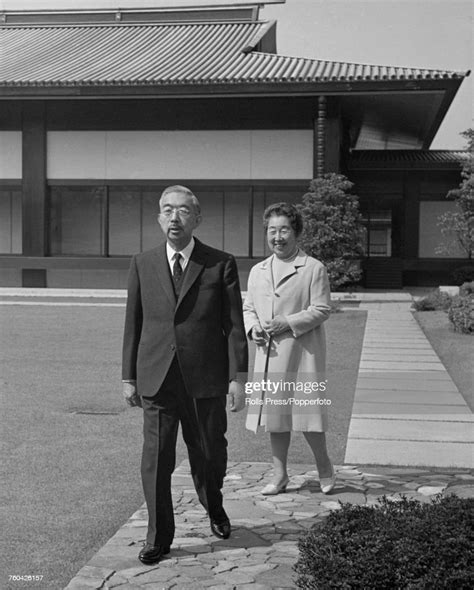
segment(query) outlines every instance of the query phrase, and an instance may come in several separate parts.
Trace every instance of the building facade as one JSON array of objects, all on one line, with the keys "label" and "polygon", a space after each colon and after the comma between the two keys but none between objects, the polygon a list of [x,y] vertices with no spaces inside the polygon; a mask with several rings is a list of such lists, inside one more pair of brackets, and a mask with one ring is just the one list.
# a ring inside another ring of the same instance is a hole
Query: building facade
[{"label": "building facade", "polygon": [[367,258],[364,262],[366,287],[398,288],[405,284],[439,284],[462,259],[462,251],[444,259],[435,253],[438,240],[437,216],[451,206],[444,196],[459,184],[462,154],[427,150],[466,73],[362,65],[277,55],[275,23],[259,20],[259,4],[241,3],[237,6],[174,10],[120,11],[6,12],[0,20],[0,37],[5,56],[0,65],[0,286],[95,287],[124,288],[130,255],[152,247],[162,238],[156,221],[159,194],[168,184],[187,184],[201,200],[205,218],[197,234],[207,243],[235,254],[244,280],[250,266],[267,254],[261,226],[262,212],[269,203],[283,200],[298,203],[312,178],[329,171],[345,173],[354,184],[368,228]]}]

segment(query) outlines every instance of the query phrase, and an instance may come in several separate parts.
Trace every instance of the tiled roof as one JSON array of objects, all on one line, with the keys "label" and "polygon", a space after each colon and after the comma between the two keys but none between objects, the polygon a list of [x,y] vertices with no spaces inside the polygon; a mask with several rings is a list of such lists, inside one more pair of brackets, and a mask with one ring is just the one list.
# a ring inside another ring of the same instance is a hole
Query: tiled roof
[{"label": "tiled roof", "polygon": [[356,150],[352,151],[348,163],[349,168],[353,169],[376,168],[380,166],[385,169],[388,167],[418,169],[431,168],[449,168],[460,169],[463,162],[467,161],[470,156],[468,151],[454,150],[412,150],[402,149],[400,150]]},{"label": "tiled roof", "polygon": [[79,25],[29,26],[0,26],[0,44],[2,55],[0,62],[0,86],[51,86],[56,87],[75,86],[200,85],[266,83],[270,84],[289,83],[406,80],[425,80],[462,78],[469,73],[437,70],[366,65],[284,56],[255,51],[256,45],[274,24],[261,22],[220,23]]}]

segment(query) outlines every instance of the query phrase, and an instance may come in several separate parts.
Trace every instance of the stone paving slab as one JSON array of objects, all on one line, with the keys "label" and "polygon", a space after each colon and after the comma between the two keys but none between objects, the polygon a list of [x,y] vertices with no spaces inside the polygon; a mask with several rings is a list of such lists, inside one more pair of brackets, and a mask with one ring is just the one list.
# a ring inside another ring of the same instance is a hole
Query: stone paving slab
[{"label": "stone paving slab", "polygon": [[14,287],[2,287],[0,290],[0,297],[13,297],[17,296],[30,297],[42,297],[46,296],[51,297],[83,297],[87,298],[94,297],[100,297],[127,298],[127,289],[72,289],[46,288],[30,288],[24,287],[20,288]]},{"label": "stone paving slab", "polygon": [[146,516],[146,507],[141,507],[77,574],[67,586],[67,590],[105,589],[201,590],[271,590],[295,588],[295,574],[293,567],[298,558],[297,539],[314,525],[322,522],[331,511],[340,509],[340,501],[360,505],[373,505],[384,495],[396,500],[402,494],[427,502],[435,495],[455,492],[462,497],[474,497],[474,470],[438,470],[404,468],[358,467],[354,465],[336,466],[336,487],[330,495],[321,494],[317,474],[312,465],[289,465],[290,483],[287,493],[272,497],[260,495],[260,490],[271,479],[272,467],[269,463],[229,463],[224,489],[224,504],[233,522],[233,532],[230,540],[219,540],[210,534],[208,519],[199,504],[192,485],[187,462],[183,462],[176,470],[173,479],[173,494],[176,517],[176,536],[170,552],[158,565],[146,566],[140,563],[137,556],[144,542],[146,530],[142,525]]},{"label": "stone paving slab", "polygon": [[438,362],[438,358],[432,351],[413,351],[409,352],[400,350],[394,351],[390,349],[367,350],[367,348],[361,356],[361,360],[381,360],[385,361],[387,360],[406,361],[418,363],[424,361],[430,361],[434,360]]},{"label": "stone paving slab", "polygon": [[435,465],[439,467],[456,467],[461,468],[473,465],[473,459],[472,442],[454,442],[448,441],[438,442],[429,440],[417,441],[408,440],[403,432],[403,438],[398,440],[375,440],[371,438],[362,439],[352,438],[350,447],[346,452],[345,461],[354,461],[359,457],[363,456],[368,463],[383,463],[393,465]]},{"label": "stone paving slab", "polygon": [[375,417],[376,415],[382,418],[393,417],[399,419],[402,417],[406,419],[423,419],[447,421],[463,421],[467,419],[472,420],[472,413],[463,400],[463,403],[455,404],[429,404],[411,403],[409,406],[405,403],[374,401],[376,402],[354,402],[353,409],[354,418]]},{"label": "stone paving slab", "polygon": [[389,342],[391,340],[401,340],[408,341],[414,339],[423,340],[424,334],[419,331],[421,330],[415,330],[410,328],[406,328],[400,327],[395,330],[387,327],[388,328],[381,328],[377,330],[372,329],[367,333],[366,338],[367,340],[376,339],[383,339]]},{"label": "stone paving slab", "polygon": [[359,438],[381,440],[399,440],[401,428],[410,441],[456,442],[463,442],[473,437],[474,431],[474,425],[472,421],[456,422],[421,420],[387,419],[383,420],[362,418],[358,416],[354,416],[352,426],[352,436]]},{"label": "stone paving slab", "polygon": [[[384,370],[383,381],[388,382],[393,382],[394,386],[398,383],[411,382],[415,379],[420,382],[427,381],[433,381],[433,387],[435,387],[436,383],[441,384],[443,383],[451,386],[453,383],[451,378],[447,372],[439,375],[435,375],[430,371],[419,372],[410,370],[404,371],[398,371]],[[374,372],[367,372],[359,376],[358,381],[361,380],[370,382],[373,381],[382,381],[380,373]]]},{"label": "stone paving slab", "polygon": [[[406,341],[404,340],[397,342],[392,342],[382,341],[372,342],[368,340],[364,345],[364,349],[369,350],[378,350],[382,349],[399,350],[406,350]],[[418,342],[410,342],[410,348],[414,351],[419,350],[420,352],[428,350],[431,351],[432,349],[431,345],[424,341]]]},{"label": "stone paving slab", "polygon": [[369,330],[367,333],[367,338],[379,337],[388,338],[401,339],[422,338],[424,335],[420,328],[411,323],[412,324],[405,324],[398,322],[395,328],[393,324],[395,318],[392,322],[381,322],[379,319],[377,327],[369,326]]},{"label": "stone paving slab", "polygon": [[389,361],[381,360],[383,361],[367,361],[361,360],[360,365],[360,369],[370,370],[371,369],[379,369],[384,371],[398,369],[402,370],[425,371],[437,371],[444,372],[445,370],[444,366],[440,361],[434,362],[418,362],[414,367],[412,363],[403,361],[399,362],[395,360]]},{"label": "stone paving slab", "polygon": [[414,376],[409,381],[408,379],[394,380],[386,377],[386,372],[376,378],[375,379],[374,374],[366,373],[359,373],[357,381],[357,387],[366,390],[370,389],[400,391],[409,391],[409,390],[458,393],[459,391],[455,384],[451,381],[443,380],[429,380],[425,379],[424,375]]},{"label": "stone paving slab", "polygon": [[393,390],[365,389],[357,389],[357,403],[373,401],[376,402],[383,402],[388,400],[399,403],[410,404],[438,404],[451,405],[449,404],[465,405],[464,399],[460,393],[435,391],[400,390],[394,391]]},{"label": "stone paving slab", "polygon": [[408,338],[404,336],[389,335],[382,333],[378,334],[368,334],[365,339],[368,344],[376,344],[380,345],[382,343],[389,345],[397,345],[397,344],[406,346],[409,342],[413,342],[417,344],[424,344],[425,342],[423,336],[419,335]]}]

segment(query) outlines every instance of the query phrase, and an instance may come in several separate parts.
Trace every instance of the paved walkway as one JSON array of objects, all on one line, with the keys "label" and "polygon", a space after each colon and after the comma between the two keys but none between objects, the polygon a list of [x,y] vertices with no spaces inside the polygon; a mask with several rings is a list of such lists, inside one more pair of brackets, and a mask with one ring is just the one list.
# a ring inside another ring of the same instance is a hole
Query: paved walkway
[{"label": "paved walkway", "polygon": [[368,314],[345,457],[347,463],[390,465],[416,465],[446,467],[472,467],[474,454],[474,419],[471,411],[410,311],[410,302],[400,303],[362,303],[359,309],[367,309]]},{"label": "paved walkway", "polygon": [[314,525],[322,522],[330,510],[340,509],[339,501],[360,505],[373,505],[383,494],[397,500],[401,494],[430,503],[432,495],[455,493],[461,497],[474,497],[474,472],[399,468],[379,468],[361,469],[348,465],[337,468],[337,483],[332,495],[321,494],[316,472],[308,465],[290,466],[290,484],[286,494],[270,497],[262,496],[259,492],[270,477],[271,465],[264,463],[230,463],[224,489],[225,506],[233,525],[233,534],[227,541],[219,540],[210,533],[209,522],[203,509],[198,503],[186,462],[177,468],[173,477],[173,490],[176,518],[176,536],[169,555],[155,566],[144,566],[136,558],[146,535],[146,510],[144,506],[136,512],[94,557],[78,573],[67,586],[67,590],[104,589],[129,590],[135,589],[214,590],[272,590],[296,588],[293,568],[298,556],[297,539]]}]

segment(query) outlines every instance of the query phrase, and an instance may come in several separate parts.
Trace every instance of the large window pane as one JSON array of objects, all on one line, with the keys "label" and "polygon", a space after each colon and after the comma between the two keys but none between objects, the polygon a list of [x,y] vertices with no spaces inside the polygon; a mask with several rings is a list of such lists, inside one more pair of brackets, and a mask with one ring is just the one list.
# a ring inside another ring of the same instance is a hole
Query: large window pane
[{"label": "large window pane", "polygon": [[196,191],[196,195],[200,203],[203,219],[201,225],[197,228],[196,235],[200,239],[207,244],[218,249],[223,249],[224,239],[224,193],[221,191]]},{"label": "large window pane", "polygon": [[140,251],[141,215],[141,195],[138,191],[123,189],[109,189],[109,255],[130,255]]},{"label": "large window pane", "polygon": [[53,187],[51,191],[50,244],[51,255],[94,255],[101,256],[105,254],[104,229],[105,187]]},{"label": "large window pane", "polygon": [[389,209],[385,210],[373,210],[366,212],[363,216],[363,220],[367,230],[366,235],[366,244],[364,249],[366,256],[373,257],[390,257],[392,254],[391,242],[392,244],[392,211]]},{"label": "large window pane", "polygon": [[155,247],[165,239],[164,235],[158,223],[159,205],[159,199],[164,188],[165,187],[158,187],[157,189],[142,191],[142,250],[145,251]]},{"label": "large window pane", "polygon": [[249,256],[249,199],[250,195],[249,191],[244,191],[230,190],[225,192],[224,205],[224,250],[236,256]]},{"label": "large window pane", "polygon": [[[426,258],[438,257],[443,258],[465,258],[466,254],[457,243],[455,235],[443,236],[439,225],[439,217],[446,213],[456,211],[456,206],[454,202],[446,201],[422,201],[420,205],[419,236],[419,258]],[[448,246],[448,249],[437,250],[443,245]]]},{"label": "large window pane", "polygon": [[265,250],[265,238],[263,228],[263,223],[262,221],[265,208],[265,190],[254,190],[253,199],[253,248],[252,255],[255,257],[263,257]]},{"label": "large window pane", "polygon": [[0,254],[22,254],[22,212],[21,191],[15,190],[0,190]]}]

